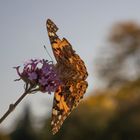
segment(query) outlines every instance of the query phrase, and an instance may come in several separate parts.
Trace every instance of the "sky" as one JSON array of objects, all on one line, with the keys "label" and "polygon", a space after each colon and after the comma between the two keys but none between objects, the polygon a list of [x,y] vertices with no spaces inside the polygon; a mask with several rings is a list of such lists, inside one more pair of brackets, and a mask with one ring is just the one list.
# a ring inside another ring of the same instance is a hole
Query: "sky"
[{"label": "sky", "polygon": [[[48,18],[52,19],[56,24],[59,28],[58,34],[60,38],[66,37],[72,45],[74,49],[80,56],[84,61],[87,67],[89,75],[88,80],[89,86],[86,95],[88,96],[92,90],[97,89],[100,84],[99,80],[95,74],[94,61],[98,54],[101,47],[105,42],[110,29],[112,25],[118,22],[127,21],[134,21],[138,23],[140,22],[140,11],[139,4],[140,6],[140,1],[136,0],[119,0],[115,1],[111,0],[63,0],[56,1],[52,0],[11,0],[0,0],[0,67],[0,86],[1,90],[0,95],[0,117],[7,110],[10,103],[14,103],[17,98],[24,92],[23,86],[23,82],[13,82],[18,77],[15,70],[13,68],[14,66],[21,65],[27,60],[34,58],[44,58],[50,60],[50,58],[44,50],[43,46],[45,45],[52,58],[53,56],[51,48],[45,25]],[[53,94],[51,95],[40,93],[33,95],[28,95],[17,107],[0,126],[0,129],[10,131],[18,118],[22,113],[24,109],[25,104],[29,104],[32,108],[32,112],[35,119],[40,117],[44,115],[50,115],[52,107],[53,98]]]}]

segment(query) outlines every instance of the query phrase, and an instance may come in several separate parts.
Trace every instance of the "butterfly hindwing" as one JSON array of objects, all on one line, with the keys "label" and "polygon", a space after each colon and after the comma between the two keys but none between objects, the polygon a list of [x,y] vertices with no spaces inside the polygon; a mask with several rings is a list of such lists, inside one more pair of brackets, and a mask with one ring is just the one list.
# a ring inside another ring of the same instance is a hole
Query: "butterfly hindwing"
[{"label": "butterfly hindwing", "polygon": [[51,123],[52,127],[52,131],[54,135],[60,128],[64,121],[75,107],[79,104],[80,100],[82,99],[87,87],[87,83],[86,81],[82,81],[76,82],[70,81],[64,86],[60,86],[56,92],[55,91],[54,99],[53,108],[52,117],[52,121]]}]

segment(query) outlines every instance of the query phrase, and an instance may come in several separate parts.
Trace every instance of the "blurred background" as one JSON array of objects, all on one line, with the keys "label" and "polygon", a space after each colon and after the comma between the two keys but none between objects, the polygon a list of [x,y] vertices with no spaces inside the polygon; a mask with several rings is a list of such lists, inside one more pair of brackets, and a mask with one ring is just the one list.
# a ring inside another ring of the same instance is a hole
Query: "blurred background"
[{"label": "blurred background", "polygon": [[86,1],[75,0],[67,1],[61,0],[57,1],[49,0],[28,0],[21,1],[15,0],[11,1],[5,0],[0,0],[0,63],[1,67],[0,72],[0,86],[1,90],[0,97],[0,115],[2,116],[8,108],[9,104],[14,102],[22,94],[24,90],[22,82],[14,82],[18,77],[15,70],[12,67],[23,64],[24,61],[33,58],[44,58],[50,60],[50,58],[44,50],[43,46],[45,44],[51,56],[53,56],[46,30],[45,23],[47,18],[51,18],[59,28],[58,35],[59,33],[60,38],[64,37],[68,39],[71,43],[74,49],[81,57],[84,61],[89,73],[88,81],[89,85],[88,89],[83,100],[78,107],[71,114],[66,120],[58,133],[54,136],[51,134],[50,121],[53,99],[53,93],[51,95],[40,93],[33,95],[27,96],[7,118],[0,126],[0,140],[65,140],[85,140],[83,139],[92,140],[90,139],[99,140],[105,139],[112,140],[140,140],[140,14],[140,7],[139,9],[140,1],[136,0],[120,0],[116,1],[108,0],[104,1],[100,0]]}]

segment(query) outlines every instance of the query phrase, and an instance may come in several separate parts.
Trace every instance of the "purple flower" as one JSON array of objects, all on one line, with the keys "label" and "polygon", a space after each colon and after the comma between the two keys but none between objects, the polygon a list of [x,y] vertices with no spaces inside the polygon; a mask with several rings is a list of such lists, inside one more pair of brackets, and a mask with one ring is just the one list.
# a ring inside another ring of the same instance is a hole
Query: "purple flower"
[{"label": "purple flower", "polygon": [[17,72],[21,79],[27,84],[33,87],[34,88],[38,88],[38,91],[44,92],[48,92],[50,95],[50,93],[55,91],[61,83],[60,78],[59,80],[59,75],[58,75],[54,65],[50,62],[51,61],[45,60],[32,59],[30,60],[24,64],[23,70],[21,73],[19,70],[20,66],[16,67]]},{"label": "purple flower", "polygon": [[44,89],[49,92],[47,93],[50,94],[51,94],[52,91],[53,93],[54,87],[50,85],[49,85]]},{"label": "purple flower", "polygon": [[40,77],[42,78],[40,79],[39,80],[40,85],[46,86],[44,85],[48,84],[48,79],[44,77]]},{"label": "purple flower", "polygon": [[35,72],[30,72],[32,73],[28,73],[28,77],[29,76],[28,78],[31,80],[33,80],[37,79],[37,73]]}]

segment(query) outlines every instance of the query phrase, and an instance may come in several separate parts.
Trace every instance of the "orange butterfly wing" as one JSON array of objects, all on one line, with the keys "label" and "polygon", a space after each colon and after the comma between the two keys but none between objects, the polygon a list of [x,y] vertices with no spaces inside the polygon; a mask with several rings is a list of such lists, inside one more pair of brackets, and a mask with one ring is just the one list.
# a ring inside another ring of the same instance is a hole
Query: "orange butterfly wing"
[{"label": "orange butterfly wing", "polygon": [[84,80],[87,78],[88,74],[84,63],[79,56],[75,52],[72,48],[71,44],[64,38],[61,41],[59,38],[56,33],[58,29],[58,27],[49,19],[48,19],[46,24],[48,32],[48,35],[50,39],[50,44],[51,42],[53,52],[57,62],[56,67],[57,70],[60,76],[61,82],[62,80],[62,85],[57,89],[54,95],[54,100],[52,114],[52,119],[51,123],[52,129],[53,134],[55,134],[60,128],[64,121],[74,108],[78,105],[80,100],[82,99],[84,94],[86,91],[88,85],[86,81]]}]

